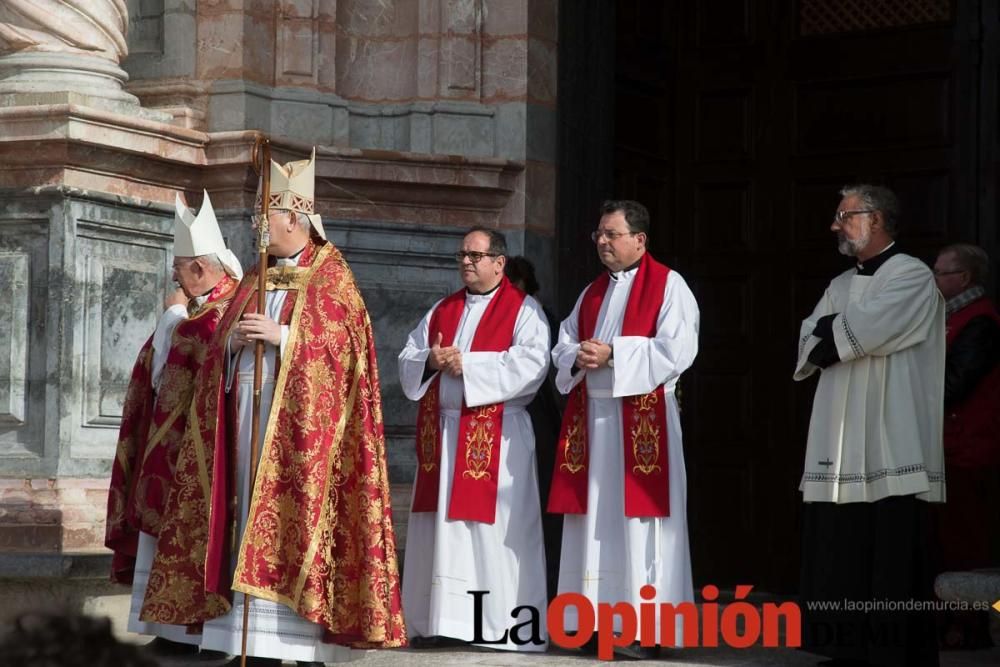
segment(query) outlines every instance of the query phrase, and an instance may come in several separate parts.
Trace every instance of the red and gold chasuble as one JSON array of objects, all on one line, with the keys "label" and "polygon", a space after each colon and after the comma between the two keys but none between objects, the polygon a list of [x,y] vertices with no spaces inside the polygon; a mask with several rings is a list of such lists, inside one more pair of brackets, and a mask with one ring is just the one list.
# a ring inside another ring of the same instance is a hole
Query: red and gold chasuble
[{"label": "red and gold chasuble", "polygon": [[133,370],[126,398],[109,492],[105,546],[113,551],[111,579],[119,583],[132,583],[139,531],[157,536],[167,495],[173,476],[178,451],[193,393],[193,379],[204,358],[210,340],[237,285],[234,279],[224,276],[210,293],[200,308],[189,312],[189,317],[179,323],[174,330],[158,390],[154,393],[151,381],[152,336],[143,347]]},{"label": "red and gold chasuble", "polygon": [[[477,521],[491,524],[495,521],[504,403],[499,403],[470,408],[463,401],[458,430],[452,490],[448,508],[448,519]],[[417,448],[418,464],[412,512],[434,512],[437,508],[440,479],[441,440],[439,390],[441,378],[440,373],[431,383],[419,404],[417,424]],[[504,277],[480,319],[469,350],[497,352],[508,350],[512,346],[515,323],[525,295]],[[453,344],[465,305],[466,293],[464,289],[445,298],[435,309],[429,322],[428,341],[435,340],[440,332],[442,338],[441,347],[447,347]]]},{"label": "red and gold chasuble", "polygon": [[228,339],[242,315],[256,303],[257,273],[251,270],[243,280],[213,339],[211,350],[196,379],[196,389],[140,618],[144,621],[195,626],[230,610],[232,590],[287,606],[304,619],[324,626],[326,640],[357,647],[390,647],[406,645],[386,464],[380,392],[373,335],[368,314],[349,267],[332,243],[309,243],[295,267],[268,268],[267,289],[288,290],[283,315],[289,322],[289,335],[277,371],[271,411],[264,432],[258,471],[235,573],[230,573],[236,490],[232,470],[238,433],[226,403],[238,400],[236,388],[227,396],[224,386]]},{"label": "red and gold chasuble", "polygon": [[[625,512],[626,517],[669,517],[669,475],[667,451],[668,445],[664,390],[661,384],[649,394],[622,397],[622,439],[624,448]],[[586,378],[571,391],[564,415],[556,453],[556,462],[547,511],[554,513],[582,514],[587,512],[589,445]],[[628,297],[621,332],[622,336],[654,337],[670,269],[654,260],[647,251],[642,257]],[[610,282],[610,275],[605,271],[589,286],[581,302],[578,317],[579,341],[593,338],[599,312]]]}]

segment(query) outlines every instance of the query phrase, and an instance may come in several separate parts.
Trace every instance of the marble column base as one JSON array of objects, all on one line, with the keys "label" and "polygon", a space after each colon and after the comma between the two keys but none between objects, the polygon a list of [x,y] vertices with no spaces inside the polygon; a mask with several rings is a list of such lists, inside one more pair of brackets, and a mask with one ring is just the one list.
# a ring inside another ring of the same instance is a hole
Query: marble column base
[{"label": "marble column base", "polygon": [[168,121],[172,118],[167,114],[142,109],[137,97],[122,89],[129,76],[118,65],[106,59],[80,54],[30,52],[13,54],[0,57],[0,107],[14,107],[70,103],[155,120]]}]

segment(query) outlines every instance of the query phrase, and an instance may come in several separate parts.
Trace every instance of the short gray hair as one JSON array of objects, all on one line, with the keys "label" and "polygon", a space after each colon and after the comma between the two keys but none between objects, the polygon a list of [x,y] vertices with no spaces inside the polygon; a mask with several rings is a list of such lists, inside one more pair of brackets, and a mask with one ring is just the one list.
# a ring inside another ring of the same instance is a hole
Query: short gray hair
[{"label": "short gray hair", "polygon": [[985,250],[976,245],[965,243],[957,243],[946,246],[939,251],[939,255],[950,253],[954,255],[960,269],[969,272],[971,281],[974,285],[985,286],[989,273],[989,258]]},{"label": "short gray hair", "polygon": [[225,272],[225,266],[219,257],[216,253],[209,253],[211,254],[200,255],[192,258],[196,260],[202,260],[206,267],[220,272]]},{"label": "short gray hair", "polygon": [[306,214],[296,210],[281,208],[275,208],[271,211],[279,211],[288,213],[303,230],[310,231],[312,228],[312,224],[310,219]]},{"label": "short gray hair", "polygon": [[308,215],[299,211],[291,211],[294,215],[299,226],[306,231],[311,231],[313,229],[311,220]]},{"label": "short gray hair", "polygon": [[885,187],[867,184],[846,185],[841,189],[839,194],[843,197],[856,197],[860,199],[866,208],[881,212],[884,222],[884,228],[891,238],[895,238],[897,234],[900,212],[900,204],[898,198],[893,191]]}]

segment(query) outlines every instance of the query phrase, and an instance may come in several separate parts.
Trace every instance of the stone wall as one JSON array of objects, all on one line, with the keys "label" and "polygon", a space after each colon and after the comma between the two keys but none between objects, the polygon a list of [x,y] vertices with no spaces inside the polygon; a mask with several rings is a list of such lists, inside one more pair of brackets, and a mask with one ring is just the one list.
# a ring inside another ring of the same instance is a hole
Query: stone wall
[{"label": "stone wall", "polygon": [[[172,114],[184,126],[216,133],[253,128],[304,144],[408,153],[503,158],[523,164],[502,228],[537,263],[546,302],[552,299],[556,177],[556,116],[558,0],[298,0],[280,3],[269,0],[130,0],[130,53],[124,64],[132,79],[127,87],[148,108]],[[419,225],[434,210],[430,201],[426,211],[384,212],[384,221]],[[474,221],[459,219],[451,224],[468,225]]]},{"label": "stone wall", "polygon": [[74,552],[100,551],[104,536],[103,526],[109,482],[106,477],[92,478],[64,477],[60,478],[0,478],[0,552],[7,554],[69,551]]},{"label": "stone wall", "polygon": [[[395,360],[407,333],[432,303],[460,284],[451,256],[467,226],[484,225],[505,231],[512,250],[535,259],[544,285],[551,286],[554,209],[556,0],[128,0],[128,17],[109,14],[110,25],[128,27],[127,48],[80,55],[65,49],[60,61],[70,79],[91,77],[79,91],[42,73],[44,67],[2,37],[17,17],[0,14],[0,498],[0,549],[27,552],[101,550],[105,493],[128,377],[138,349],[152,331],[169,283],[174,195],[199,207],[203,188],[209,191],[227,239],[246,264],[252,260],[248,220],[257,180],[250,166],[251,148],[260,131],[271,137],[276,161],[301,159],[317,146],[317,207],[330,238],[344,251],[358,279],[375,325],[395,508],[401,537],[412,476],[415,408],[399,390]],[[82,0],[15,0],[70,10]]]}]

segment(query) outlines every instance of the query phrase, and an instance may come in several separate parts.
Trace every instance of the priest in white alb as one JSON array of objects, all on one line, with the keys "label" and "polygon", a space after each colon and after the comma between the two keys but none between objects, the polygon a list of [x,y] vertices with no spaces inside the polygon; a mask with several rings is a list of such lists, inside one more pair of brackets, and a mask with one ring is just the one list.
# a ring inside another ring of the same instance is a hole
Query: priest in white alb
[{"label": "priest in white alb", "polygon": [[507,650],[544,651],[548,642],[545,626],[546,576],[533,429],[526,408],[545,377],[548,365],[548,324],[540,304],[511,284],[504,275],[506,243],[502,233],[477,227],[466,234],[456,258],[464,288],[436,303],[411,333],[399,357],[399,376],[406,397],[418,402],[417,447],[418,466],[408,526],[403,584],[403,603],[411,645],[418,647],[440,644],[443,637]]},{"label": "priest in white alb", "polygon": [[[597,603],[661,604],[694,601],[686,515],[686,479],[678,407],[674,392],[680,375],[692,365],[698,350],[699,308],[681,274],[656,261],[647,250],[649,215],[643,204],[630,200],[604,201],[598,228],[592,235],[605,271],[584,290],[569,317],[562,322],[552,357],[557,370],[556,386],[569,397],[558,444],[548,511],[565,513],[558,592],[584,594],[596,609]],[[659,647],[622,646],[625,654],[642,658],[656,657]],[[658,645],[679,645],[684,631],[679,614],[673,638],[657,635]],[[567,630],[579,627],[572,607],[564,620]],[[648,585],[656,589],[653,598],[642,597],[639,590]]]},{"label": "priest in white alb", "polygon": [[[945,501],[945,486],[942,435],[945,356],[945,306],[929,266],[902,251],[896,240],[899,205],[896,196],[883,186],[859,185],[845,188],[830,230],[837,234],[840,253],[856,258],[857,264],[834,279],[801,327],[795,381],[821,372],[813,404],[801,483],[804,505],[801,597],[803,604],[803,648],[852,664],[927,666],[938,664],[933,615],[913,609],[914,604],[933,599],[928,504]],[[865,611],[815,611],[808,601],[880,601],[885,608]]]}]

